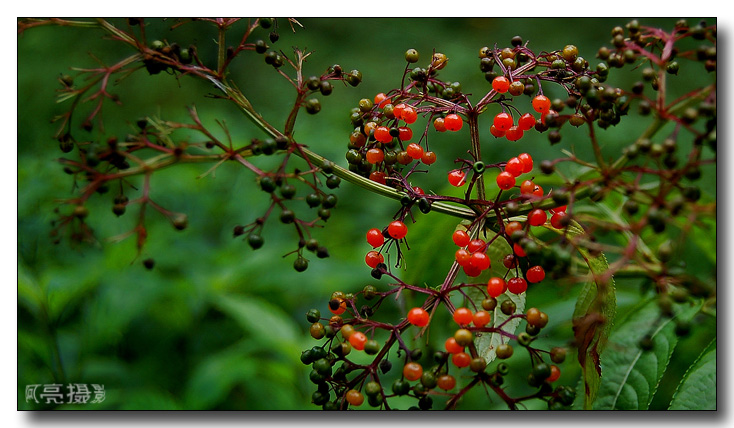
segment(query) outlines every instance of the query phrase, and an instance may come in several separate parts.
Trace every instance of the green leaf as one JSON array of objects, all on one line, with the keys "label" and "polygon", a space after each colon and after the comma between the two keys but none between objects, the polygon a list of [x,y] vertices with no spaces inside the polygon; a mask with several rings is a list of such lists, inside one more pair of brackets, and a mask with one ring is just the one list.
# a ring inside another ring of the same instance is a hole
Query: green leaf
[{"label": "green leaf", "polygon": [[[678,340],[675,331],[675,318],[661,318],[656,298],[652,298],[644,302],[634,310],[622,324],[615,328],[609,340],[609,344],[603,354],[603,381],[599,387],[597,399],[593,404],[594,410],[647,410],[661,379],[664,374]],[[689,319],[700,309],[700,305],[682,308],[677,316],[685,320]],[[649,334],[652,339],[652,349],[645,351],[639,345],[640,339]]]},{"label": "green leaf", "polygon": [[717,381],[716,376],[717,372],[716,368],[716,339],[714,339],[698,357],[684,375],[672,399],[669,410],[716,410],[716,393]]},{"label": "green leaf", "polygon": [[40,317],[44,302],[45,296],[41,287],[35,277],[30,274],[30,273],[23,263],[18,263],[18,304],[25,306],[35,317]]},{"label": "green leaf", "polygon": [[260,298],[252,296],[216,295],[212,297],[215,306],[238,322],[240,326],[263,344],[268,344],[284,352],[293,352],[294,344],[299,342],[298,328],[290,317],[279,308]]},{"label": "green leaf", "polygon": [[[582,370],[582,382],[583,394],[576,395],[583,398],[583,409],[591,409],[596,398],[601,381],[602,373],[601,355],[607,343],[615,317],[617,305],[615,287],[613,278],[605,278],[610,267],[603,253],[594,257],[582,246],[578,246],[578,252],[590,270],[590,280],[584,284],[577,300],[572,319],[574,335],[578,348],[578,360]],[[573,220],[567,229],[569,235],[582,235],[583,229]],[[559,234],[564,232],[549,226],[544,227]]]},{"label": "green leaf", "polygon": [[225,399],[234,386],[251,378],[258,370],[259,360],[251,357],[250,352],[247,345],[249,341],[245,341],[208,357],[198,364],[188,382],[185,396],[188,409],[210,409]]}]

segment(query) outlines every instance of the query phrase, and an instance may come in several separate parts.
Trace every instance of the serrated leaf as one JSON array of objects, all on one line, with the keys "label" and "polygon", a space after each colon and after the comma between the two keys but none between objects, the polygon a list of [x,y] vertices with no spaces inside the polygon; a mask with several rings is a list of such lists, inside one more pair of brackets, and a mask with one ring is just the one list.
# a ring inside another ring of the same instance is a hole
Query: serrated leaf
[{"label": "serrated leaf", "polygon": [[[510,317],[502,312],[500,308],[503,301],[510,300],[516,304],[516,313],[524,313],[526,298],[526,292],[517,295],[508,291],[497,297],[497,305],[492,314],[493,326],[503,325],[502,330],[513,335],[523,318],[517,317],[504,324],[503,323]],[[507,271],[501,261],[504,256],[513,252],[505,240],[497,239],[492,242],[487,252],[492,262],[491,268],[483,272],[475,281],[486,284],[490,277],[504,277]],[[485,333],[475,339],[475,344],[479,356],[484,357],[488,365],[496,358],[496,347],[501,344],[507,342],[506,337],[498,333]],[[475,288],[468,288],[467,295],[475,301],[481,302],[485,295]],[[515,277],[515,271],[511,270],[507,278]]]},{"label": "serrated leaf", "polygon": [[[607,260],[603,253],[597,256],[593,256],[579,245],[578,252],[590,270],[590,280],[585,283],[578,297],[572,318],[574,335],[578,351],[578,358],[582,371],[582,382],[583,394],[576,395],[583,398],[583,409],[590,409],[596,399],[602,376],[601,354],[605,347],[611,331],[616,312],[616,296],[613,278],[606,279],[606,273],[609,268]],[[579,235],[583,233],[583,229],[573,220],[567,229],[568,235]],[[552,230],[558,233],[564,233],[560,230],[546,226],[547,230]]]},{"label": "serrated leaf", "polygon": [[[597,400],[593,404],[593,410],[647,410],[661,379],[664,374],[678,340],[675,330],[675,318],[660,318],[660,311],[654,298],[646,301],[629,315],[625,322],[615,328],[603,356],[603,381],[599,387]],[[689,319],[700,309],[700,305],[683,308],[677,316],[685,320]],[[652,339],[652,349],[646,351],[640,348],[639,342],[648,333]]]},{"label": "serrated leaf", "polygon": [[669,410],[716,410],[717,406],[716,395],[717,380],[716,377],[717,372],[716,359],[716,339],[714,339],[697,358],[684,375],[672,398]]}]

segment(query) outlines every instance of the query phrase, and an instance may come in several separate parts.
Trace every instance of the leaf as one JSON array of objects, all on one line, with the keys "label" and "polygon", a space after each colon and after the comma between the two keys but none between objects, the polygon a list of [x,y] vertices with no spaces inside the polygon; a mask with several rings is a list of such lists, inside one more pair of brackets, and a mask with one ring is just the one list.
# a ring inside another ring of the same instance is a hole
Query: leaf
[{"label": "leaf", "polygon": [[603,254],[593,259],[583,250],[579,250],[588,264],[594,279],[586,283],[579,297],[573,316],[573,327],[574,335],[578,349],[578,359],[581,366],[584,384],[584,408],[590,408],[596,397],[602,375],[600,356],[607,342],[613,323],[616,311],[616,299],[613,278],[607,281],[599,278],[609,267]]},{"label": "leaf", "polygon": [[43,291],[35,278],[22,263],[18,263],[18,303],[28,309],[35,317],[40,317],[45,297]]},{"label": "leaf", "polygon": [[259,360],[250,357],[247,345],[248,340],[210,356],[203,360],[195,369],[188,382],[186,390],[186,407],[192,409],[210,409],[223,400],[235,385],[246,381],[252,377],[253,373],[257,373]]},{"label": "leaf", "polygon": [[[501,261],[504,256],[512,251],[506,241],[497,238],[490,246],[487,252],[493,264],[477,278],[477,282],[486,284],[489,279],[494,276],[504,277],[507,270]],[[475,339],[475,344],[479,356],[484,357],[488,365],[496,358],[495,347],[508,341],[501,333],[485,333]],[[516,313],[524,313],[526,298],[526,292],[517,295],[508,291],[497,297],[497,305],[493,312],[492,320],[495,327],[503,324],[510,317],[502,312],[500,308],[503,301],[510,300],[516,304]],[[502,330],[508,333],[513,334],[522,320],[520,317],[516,317],[502,326]],[[474,288],[468,288],[467,295],[477,302],[481,302],[484,298],[484,293]],[[507,279],[516,276],[515,271],[511,270]]]},{"label": "leaf", "polygon": [[714,339],[698,357],[684,375],[672,398],[669,410],[716,410],[716,389],[717,385],[716,372],[716,339]]},{"label": "leaf", "polygon": [[[624,322],[616,328],[603,355],[603,380],[598,391],[598,398],[593,404],[594,410],[647,410],[661,379],[664,374],[678,340],[675,330],[675,318],[661,318],[656,298],[651,298],[632,311]],[[685,320],[690,319],[700,308],[700,304],[683,308],[677,316]],[[648,333],[652,340],[652,349],[645,351],[639,345],[640,340]]]},{"label": "leaf", "polygon": [[299,342],[298,328],[289,316],[281,309],[260,298],[252,296],[216,295],[213,298],[215,306],[238,322],[240,326],[263,344],[268,344],[287,353],[293,352],[294,344]]},{"label": "leaf", "polygon": [[[613,278],[606,279],[605,276],[609,268],[607,260],[603,253],[595,257],[591,256],[587,250],[580,246],[577,250],[589,268],[592,279],[585,283],[579,295],[572,318],[574,336],[578,350],[578,359],[582,370],[583,404],[584,409],[590,409],[596,397],[601,381],[602,373],[601,354],[605,347],[613,325],[617,307],[615,287]],[[568,228],[568,235],[581,235],[583,231],[579,224],[573,221]],[[546,225],[547,230],[552,230],[559,234],[564,232]]]}]

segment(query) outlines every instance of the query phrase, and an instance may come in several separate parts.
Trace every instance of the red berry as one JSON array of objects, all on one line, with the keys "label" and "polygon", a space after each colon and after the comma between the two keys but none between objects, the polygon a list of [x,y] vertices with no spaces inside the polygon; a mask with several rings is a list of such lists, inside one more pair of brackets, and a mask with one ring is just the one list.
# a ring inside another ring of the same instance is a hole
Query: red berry
[{"label": "red berry", "polygon": [[422,157],[421,158],[421,162],[422,162],[426,165],[430,165],[436,162],[437,158],[436,154],[435,153],[431,151],[426,151],[428,152],[424,152]]},{"label": "red berry", "polygon": [[458,115],[453,113],[448,115],[444,118],[444,125],[447,130],[452,131],[457,131],[461,129],[463,125],[463,119]]},{"label": "red berry", "polygon": [[504,76],[499,76],[495,77],[492,83],[492,88],[496,91],[500,93],[505,93],[509,90],[510,84],[510,82],[508,78]]},{"label": "red berry", "polygon": [[352,347],[357,350],[363,350],[367,341],[367,336],[363,333],[358,331],[350,335],[348,340]]},{"label": "red berry", "polygon": [[451,375],[446,374],[438,377],[437,380],[437,386],[445,391],[449,391],[453,389],[456,385],[456,379]]},{"label": "red berry", "polygon": [[462,266],[463,269],[465,274],[470,277],[478,277],[482,272],[481,270],[469,264]]},{"label": "red berry", "polygon": [[427,325],[429,321],[429,315],[427,311],[419,307],[417,307],[410,310],[407,315],[407,320],[412,324],[419,327],[423,327]]},{"label": "red berry", "polygon": [[535,111],[541,113],[547,113],[550,109],[551,105],[551,101],[546,96],[542,95],[538,95],[532,99],[532,105]]},{"label": "red berry", "polygon": [[381,108],[390,103],[392,101],[383,93],[378,93],[374,98],[374,104]]},{"label": "red berry", "polygon": [[491,316],[489,312],[485,311],[481,310],[483,311],[478,311],[474,314],[472,323],[477,327],[483,327],[487,325],[491,320]]},{"label": "red berry", "polygon": [[461,352],[457,353],[451,355],[452,363],[457,367],[461,368],[469,366],[471,362],[471,356],[468,354],[464,352]]},{"label": "red berry", "polygon": [[364,397],[362,393],[356,390],[351,390],[347,391],[345,398],[348,403],[354,406],[360,406],[364,401]]},{"label": "red berry", "polygon": [[454,243],[458,246],[460,247],[464,247],[468,245],[471,240],[470,235],[466,232],[462,230],[456,230],[453,234],[452,238]]},{"label": "red berry", "polygon": [[384,262],[384,256],[378,252],[373,250],[368,252],[365,257],[365,261],[368,266],[372,268],[376,268],[377,265]]},{"label": "red berry", "polygon": [[388,227],[388,234],[393,238],[398,240],[403,238],[407,235],[408,231],[407,226],[401,221],[397,220],[390,223]]},{"label": "red berry", "polygon": [[493,121],[493,125],[499,130],[507,132],[505,131],[509,130],[511,126],[512,128],[513,122],[512,117],[506,112],[503,112],[496,115]]},{"label": "red berry", "polygon": [[525,180],[521,185],[521,194],[526,195],[532,195],[540,197],[544,196],[543,195],[543,191],[542,187],[536,184],[530,180]]},{"label": "red berry", "polygon": [[433,124],[435,129],[439,132],[445,132],[447,129],[445,125],[445,121],[443,117],[439,117],[435,119],[434,118]]},{"label": "red berry", "polygon": [[506,132],[497,128],[494,124],[490,127],[490,133],[497,138],[499,138],[505,136]]},{"label": "red berry", "polygon": [[517,177],[523,173],[524,163],[517,158],[518,157],[514,157],[507,161],[505,167],[505,171],[510,173],[513,177]]},{"label": "red berry", "polygon": [[516,141],[522,138],[523,134],[523,130],[518,127],[520,126],[512,126],[507,130],[505,135],[508,140],[511,141]]},{"label": "red berry", "polygon": [[504,190],[508,190],[515,186],[516,181],[514,176],[510,173],[506,171],[499,173],[496,179],[497,184],[500,189]]},{"label": "red berry", "polygon": [[513,245],[513,252],[519,257],[526,257],[526,253],[525,252],[519,244],[515,243]]},{"label": "red berry", "polygon": [[384,158],[384,151],[378,148],[372,148],[366,152],[366,159],[370,164],[374,164],[382,162]]},{"label": "red berry", "polygon": [[519,295],[527,290],[527,283],[524,278],[515,277],[517,278],[512,278],[507,282],[508,290],[513,293]]},{"label": "red berry", "polygon": [[475,239],[470,241],[467,247],[467,252],[468,250],[471,254],[477,251],[482,251],[484,250],[486,246],[486,242],[484,240],[480,239]]},{"label": "red berry", "polygon": [[473,319],[473,312],[468,308],[464,307],[462,308],[458,308],[454,311],[453,316],[454,321],[458,324],[463,325],[467,325],[471,323]]},{"label": "red berry", "polygon": [[472,253],[470,260],[470,265],[476,268],[481,270],[485,270],[489,268],[491,264],[491,261],[489,257],[486,253],[481,252],[477,251],[479,252]]},{"label": "red berry", "polygon": [[517,260],[515,254],[507,254],[503,259],[503,265],[508,269],[513,269],[518,266],[517,265]]},{"label": "red berry", "polygon": [[403,372],[403,376],[409,381],[414,381],[420,379],[423,373],[423,369],[421,365],[415,362],[410,362],[404,365]]},{"label": "red berry", "polygon": [[390,135],[389,130],[387,127],[383,126],[378,126],[374,131],[374,136],[376,140],[383,143],[387,143],[391,141],[393,137]]},{"label": "red berry", "polygon": [[555,365],[551,365],[550,370],[551,368],[551,372],[550,376],[544,381],[551,383],[554,382],[560,378],[560,369]]},{"label": "red berry", "polygon": [[402,141],[407,141],[411,139],[413,135],[413,131],[408,127],[399,127],[398,130],[399,134],[398,138]]},{"label": "red berry", "polygon": [[524,113],[518,120],[518,126],[524,131],[530,130],[531,129],[535,126],[536,120],[534,116],[530,113]]},{"label": "red berry", "polygon": [[423,147],[416,143],[411,143],[406,147],[406,151],[411,158],[414,159],[421,159],[424,153]]},{"label": "red berry", "polygon": [[528,282],[533,283],[537,283],[542,281],[545,277],[545,273],[544,269],[540,266],[533,266],[527,270],[526,274],[526,278]]},{"label": "red berry", "polygon": [[414,192],[415,192],[420,195],[424,195],[426,193],[421,188],[417,186],[413,186],[412,188]]},{"label": "red berry", "polygon": [[518,159],[523,162],[524,167],[523,169],[523,173],[527,173],[531,171],[533,167],[533,160],[531,156],[527,153],[523,153],[519,155],[518,154]]},{"label": "red berry", "polygon": [[460,187],[464,185],[466,181],[466,177],[465,173],[464,173],[459,170],[453,170],[449,172],[448,176],[448,180],[451,185],[456,187]]},{"label": "red berry", "polygon": [[517,231],[522,230],[523,227],[521,223],[517,221],[510,221],[512,222],[508,222],[505,226],[505,234],[509,237],[511,237],[513,233]]},{"label": "red berry", "polygon": [[565,227],[563,223],[563,218],[568,214],[564,211],[559,211],[561,212],[555,212],[551,217],[550,221],[552,226],[557,229],[562,229]]},{"label": "red berry", "polygon": [[402,118],[406,123],[410,124],[414,123],[417,119],[417,113],[414,108],[410,106],[407,106],[403,109],[402,114]]},{"label": "red berry", "polygon": [[373,228],[368,231],[366,235],[367,242],[373,247],[377,247],[383,245],[384,241],[384,237],[381,231],[377,228]]},{"label": "red berry", "polygon": [[403,114],[404,110],[407,106],[403,103],[399,103],[399,104],[393,106],[393,114],[396,118],[401,119],[403,118]]},{"label": "red berry", "polygon": [[445,342],[445,348],[448,352],[452,354],[462,352],[464,351],[464,347],[458,344],[456,341],[454,337],[449,337]]},{"label": "red berry", "polygon": [[487,291],[490,296],[495,298],[504,293],[507,289],[507,284],[503,278],[497,277],[493,277],[488,280]]},{"label": "red berry", "polygon": [[464,249],[460,249],[456,251],[455,255],[455,259],[457,263],[461,266],[468,266],[470,261],[471,256],[470,252]]},{"label": "red berry", "polygon": [[544,224],[547,220],[547,214],[544,210],[540,209],[534,209],[528,213],[528,223],[532,226],[539,226]]},{"label": "red berry", "polygon": [[372,171],[374,172],[370,173],[369,180],[377,182],[381,184],[386,184],[386,179],[387,175],[385,172],[381,171]]}]

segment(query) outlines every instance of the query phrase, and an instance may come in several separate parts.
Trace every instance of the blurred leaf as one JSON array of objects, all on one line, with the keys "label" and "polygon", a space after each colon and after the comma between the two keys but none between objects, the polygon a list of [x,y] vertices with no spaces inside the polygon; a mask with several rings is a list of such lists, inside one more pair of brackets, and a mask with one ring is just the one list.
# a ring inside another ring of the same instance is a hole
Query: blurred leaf
[{"label": "blurred leaf", "polygon": [[[604,373],[597,397],[593,404],[593,410],[647,410],[673,353],[678,340],[675,330],[675,318],[661,318],[656,298],[652,298],[644,302],[620,325],[615,327],[603,356],[603,365]],[[688,321],[700,308],[700,304],[683,308],[676,317]],[[651,336],[653,348],[645,352],[639,345],[640,341],[647,334]]]},{"label": "blurred leaf", "polygon": [[407,283],[420,284],[427,282],[432,286],[439,284],[443,281],[454,260],[455,247],[450,236],[456,228],[457,219],[451,216],[433,213],[429,213],[430,218],[419,218],[416,223],[409,225],[409,233],[408,238],[421,237],[410,241],[410,251],[405,253],[408,269],[405,273],[403,278]]},{"label": "blurred leaf", "polygon": [[43,291],[37,281],[27,270],[24,264],[18,262],[18,302],[29,310],[35,317],[40,317],[44,299],[45,299]]},{"label": "blurred leaf", "polygon": [[669,410],[716,410],[717,406],[716,393],[717,381],[716,348],[716,338],[703,351],[687,371],[683,377],[674,395],[670,405]]},{"label": "blurred leaf", "polygon": [[138,390],[126,391],[126,397],[124,401],[120,406],[120,410],[183,410],[182,406],[169,392],[156,389],[157,388],[147,388]]},{"label": "blurred leaf", "polygon": [[203,360],[194,370],[188,381],[185,394],[186,409],[209,409],[222,401],[235,384],[246,381],[258,372],[258,360],[250,357],[247,347],[250,341],[244,341],[232,347],[214,354]]},{"label": "blurred leaf", "polygon": [[[273,305],[261,298],[253,296],[216,295],[212,296],[214,305],[237,321],[242,328],[265,346],[268,345],[289,353],[299,340],[298,328],[291,318],[278,307]],[[293,355],[296,360],[297,355]]]},{"label": "blurred leaf", "polygon": [[717,253],[716,248],[717,240],[711,238],[716,236],[716,229],[717,227],[715,218],[702,217],[698,219],[703,225],[701,230],[707,233],[691,233],[690,236],[694,243],[698,246],[699,250],[695,253],[706,258],[711,264],[716,265]]}]

